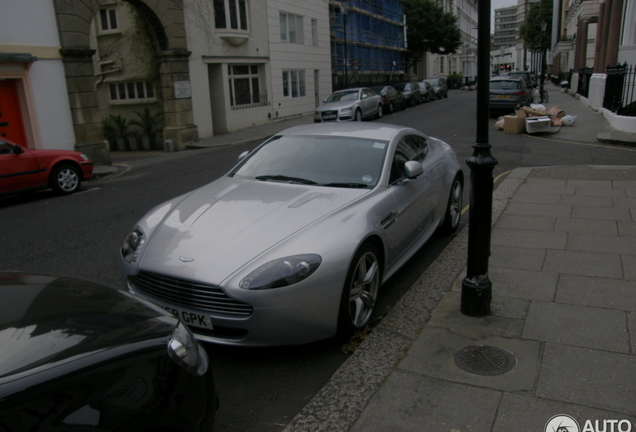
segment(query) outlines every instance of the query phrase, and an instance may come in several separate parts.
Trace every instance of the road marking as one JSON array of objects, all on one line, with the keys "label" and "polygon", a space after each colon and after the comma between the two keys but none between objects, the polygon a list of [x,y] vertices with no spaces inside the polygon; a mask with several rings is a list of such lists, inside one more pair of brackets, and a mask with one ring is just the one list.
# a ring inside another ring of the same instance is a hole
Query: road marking
[{"label": "road marking", "polygon": [[130,165],[119,163],[117,164],[113,164],[113,166],[118,166],[125,167],[125,170],[112,176],[111,178],[115,178],[120,176],[128,172],[132,169],[132,166]]}]

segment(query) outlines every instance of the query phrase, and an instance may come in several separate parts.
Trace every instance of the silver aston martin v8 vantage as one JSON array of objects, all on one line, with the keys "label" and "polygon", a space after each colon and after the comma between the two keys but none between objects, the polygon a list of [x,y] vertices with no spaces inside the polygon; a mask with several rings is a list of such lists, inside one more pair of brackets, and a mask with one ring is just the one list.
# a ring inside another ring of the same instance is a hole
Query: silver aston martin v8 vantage
[{"label": "silver aston martin v8 vantage", "polygon": [[451,146],[411,128],[378,123],[333,123],[298,126],[282,131],[239,159],[239,163],[226,175],[209,184],[155,207],[132,228],[121,249],[121,259],[129,290],[175,314],[191,328],[198,340],[230,345],[261,346],[302,344],[362,329],[369,323],[381,285],[438,230],[453,234],[460,223],[464,174]]}]

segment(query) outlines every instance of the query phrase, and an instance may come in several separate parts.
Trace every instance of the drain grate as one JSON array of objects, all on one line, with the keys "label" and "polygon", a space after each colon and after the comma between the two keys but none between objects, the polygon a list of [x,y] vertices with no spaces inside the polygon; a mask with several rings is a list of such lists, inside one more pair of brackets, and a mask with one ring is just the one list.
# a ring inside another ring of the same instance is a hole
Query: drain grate
[{"label": "drain grate", "polygon": [[461,369],[467,372],[474,374],[488,376],[492,376],[504,374],[513,370],[517,364],[517,358],[510,352],[500,348],[492,346],[470,345],[456,351],[453,356],[454,363]]}]

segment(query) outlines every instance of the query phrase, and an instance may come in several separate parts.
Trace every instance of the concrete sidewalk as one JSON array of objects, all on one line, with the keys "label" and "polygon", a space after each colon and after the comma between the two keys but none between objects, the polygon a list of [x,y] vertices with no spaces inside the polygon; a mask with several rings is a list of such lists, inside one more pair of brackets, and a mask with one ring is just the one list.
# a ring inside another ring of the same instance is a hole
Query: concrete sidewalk
[{"label": "concrete sidewalk", "polygon": [[[493,197],[493,225],[489,276],[493,286],[492,316],[474,319],[460,314],[461,285],[464,275],[467,250],[467,230],[458,234],[437,259],[310,403],[288,424],[284,431],[351,431],[355,432],[392,431],[456,432],[463,431],[636,431],[636,167],[575,166],[515,169],[497,189]],[[572,96],[551,89],[549,107],[556,105],[578,118],[574,126],[553,131],[553,138],[593,142],[608,122]]]}]

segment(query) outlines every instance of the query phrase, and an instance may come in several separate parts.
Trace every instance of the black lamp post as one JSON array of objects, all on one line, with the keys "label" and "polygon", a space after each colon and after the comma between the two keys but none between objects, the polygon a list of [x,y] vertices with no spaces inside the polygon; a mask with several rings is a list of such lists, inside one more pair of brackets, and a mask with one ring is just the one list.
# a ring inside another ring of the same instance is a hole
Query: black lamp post
[{"label": "black lamp post", "polygon": [[461,313],[470,316],[485,316],[490,314],[490,306],[492,295],[492,285],[488,277],[488,261],[490,254],[490,244],[492,213],[493,171],[497,161],[490,153],[489,134],[489,87],[490,75],[489,71],[490,49],[490,18],[491,0],[483,0],[478,2],[478,49],[477,124],[477,137],[476,142],[473,146],[474,152],[467,162],[471,172],[470,176],[471,182],[468,245],[467,274],[462,283],[461,304]]}]

